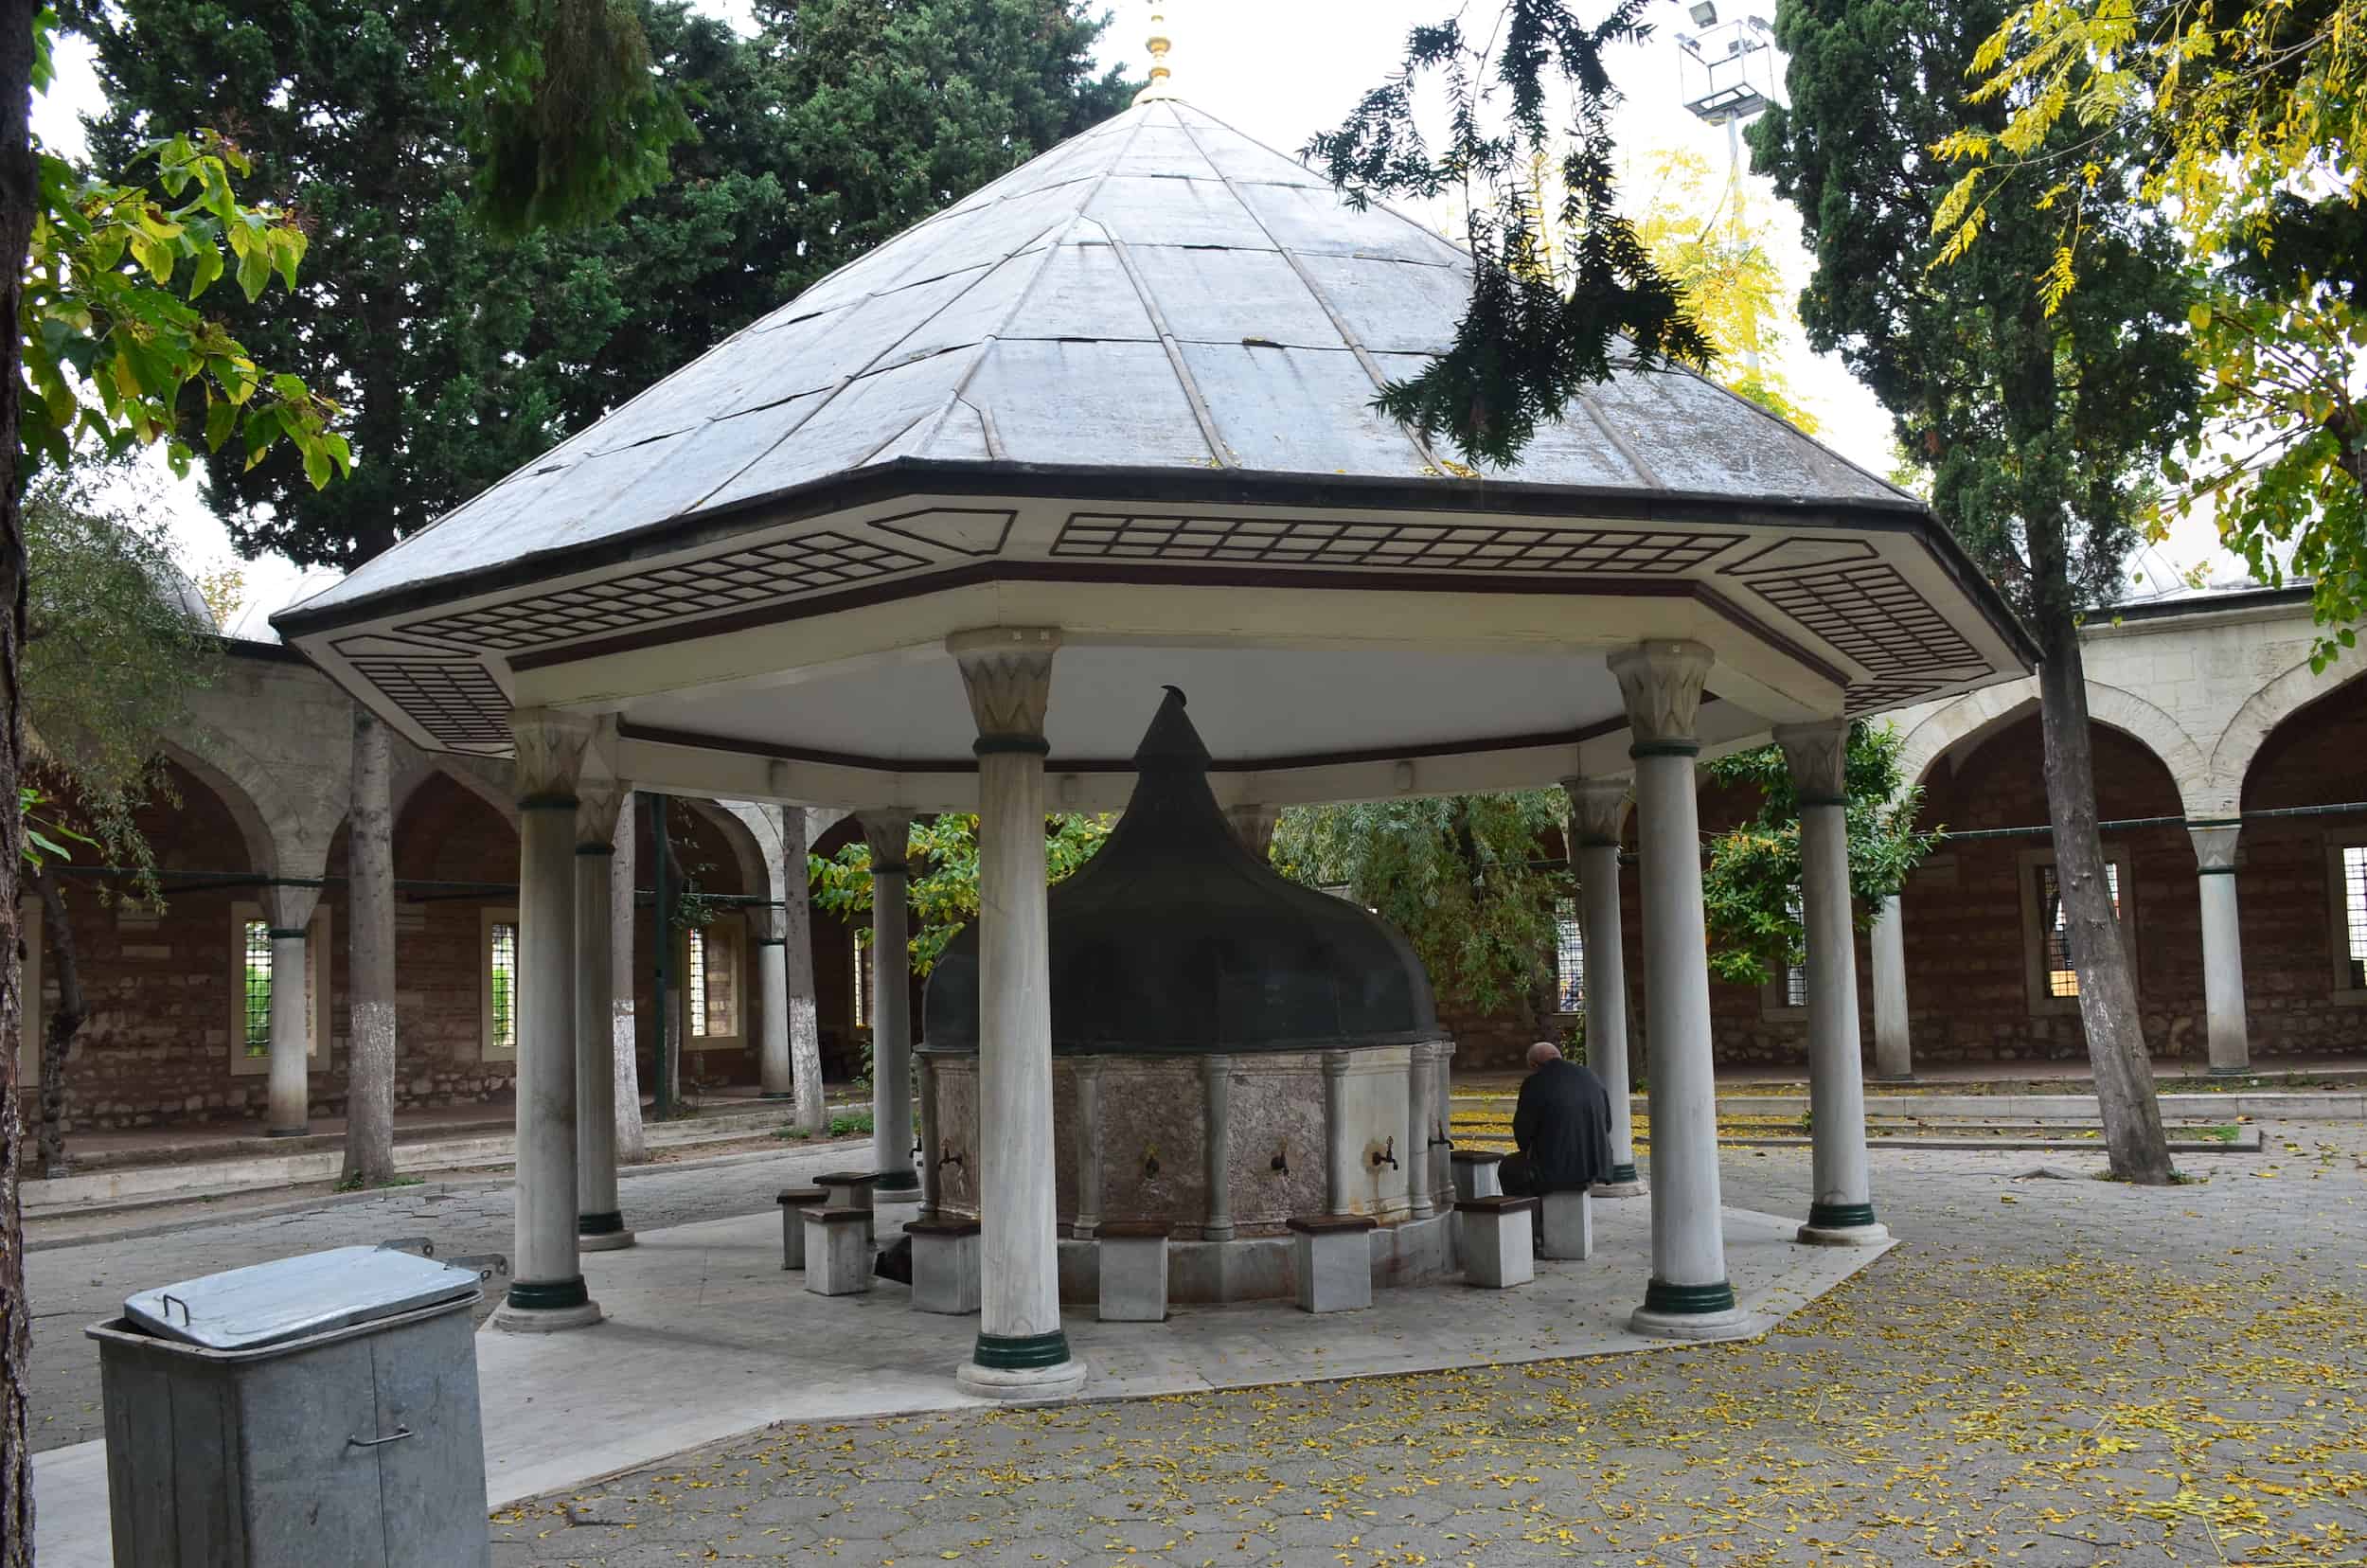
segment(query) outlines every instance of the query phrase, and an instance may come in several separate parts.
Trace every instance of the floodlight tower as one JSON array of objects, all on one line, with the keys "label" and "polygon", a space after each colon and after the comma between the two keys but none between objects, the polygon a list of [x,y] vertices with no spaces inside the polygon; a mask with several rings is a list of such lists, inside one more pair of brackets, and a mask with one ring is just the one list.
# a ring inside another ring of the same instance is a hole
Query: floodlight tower
[{"label": "floodlight tower", "polygon": [[[1771,24],[1753,13],[1721,23],[1716,0],[1691,0],[1687,14],[1699,33],[1678,31],[1681,95],[1687,110],[1708,124],[1724,126],[1727,134],[1732,221],[1739,226],[1742,163],[1738,128],[1776,101],[1776,59]],[[1754,371],[1759,365],[1755,349],[1746,351],[1745,358]]]}]

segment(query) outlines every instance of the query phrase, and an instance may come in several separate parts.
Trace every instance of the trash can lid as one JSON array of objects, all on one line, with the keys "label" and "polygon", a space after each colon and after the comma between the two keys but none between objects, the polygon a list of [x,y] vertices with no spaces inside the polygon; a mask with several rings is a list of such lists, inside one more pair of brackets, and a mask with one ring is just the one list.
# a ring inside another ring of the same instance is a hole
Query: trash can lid
[{"label": "trash can lid", "polygon": [[350,1246],[287,1257],[137,1292],[125,1300],[125,1318],[146,1331],[195,1345],[226,1350],[266,1345],[465,1297],[479,1288],[480,1274],[407,1253],[365,1246]]}]

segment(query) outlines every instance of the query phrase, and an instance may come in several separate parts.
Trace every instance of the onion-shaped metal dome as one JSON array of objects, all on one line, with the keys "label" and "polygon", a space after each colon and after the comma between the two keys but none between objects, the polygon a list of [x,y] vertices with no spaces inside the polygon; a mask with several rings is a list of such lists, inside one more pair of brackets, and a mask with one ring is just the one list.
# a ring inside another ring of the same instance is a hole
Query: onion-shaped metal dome
[{"label": "onion-shaped metal dome", "polygon": [[[1206,780],[1209,754],[1187,716],[1183,692],[1171,686],[1134,756],[1138,777],[1128,811],[1093,860],[1048,895],[1053,1048],[1062,1054],[1218,1054],[1415,1042],[1440,1038],[1432,990],[1419,961],[1402,936],[1365,909],[1287,881],[1246,848],[1226,823]],[[979,1017],[977,932],[974,924],[951,944],[931,975],[924,1001],[924,1050],[975,1052]]]}]

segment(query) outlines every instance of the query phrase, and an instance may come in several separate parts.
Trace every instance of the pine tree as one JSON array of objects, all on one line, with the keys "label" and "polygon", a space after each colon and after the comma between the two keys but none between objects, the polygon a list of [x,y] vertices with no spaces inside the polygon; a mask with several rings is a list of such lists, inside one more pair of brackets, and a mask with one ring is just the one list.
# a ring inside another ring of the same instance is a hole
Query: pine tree
[{"label": "pine tree", "polygon": [[2083,285],[2050,317],[2033,282],[2052,264],[2057,230],[2053,219],[2009,204],[1993,210],[1983,241],[1955,263],[1937,268],[1933,216],[1954,177],[1928,150],[1967,120],[2002,121],[2002,108],[1964,101],[1972,52],[2005,14],[1998,0],[1782,0],[1775,24],[1791,101],[1750,129],[1754,162],[1801,210],[1817,261],[1801,311],[1812,345],[1840,354],[1892,412],[1906,454],[1931,474],[1932,508],[2033,627],[2041,650],[2041,719],[2057,873],[2112,1169],[2124,1179],[2161,1184],[2172,1176],[2097,822],[2079,623],[2118,597],[2152,473],[2195,419],[2198,387],[2182,353],[2191,286],[2162,217],[2109,186],[2089,192]]}]

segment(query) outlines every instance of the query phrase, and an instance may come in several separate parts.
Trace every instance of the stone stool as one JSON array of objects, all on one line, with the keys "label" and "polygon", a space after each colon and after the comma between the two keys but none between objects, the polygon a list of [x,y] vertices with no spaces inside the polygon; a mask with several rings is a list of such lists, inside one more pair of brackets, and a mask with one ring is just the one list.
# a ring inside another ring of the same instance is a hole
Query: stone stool
[{"label": "stone stool", "polygon": [[835,1204],[801,1209],[805,1229],[805,1290],[827,1296],[867,1292],[871,1287],[873,1262],[870,1233],[871,1210]]},{"label": "stone stool", "polygon": [[1537,1253],[1539,1257],[1551,1260],[1583,1260],[1590,1257],[1593,1249],[1591,1195],[1583,1189],[1549,1192],[1542,1197]]},{"label": "stone stool", "polygon": [[1331,1312],[1369,1309],[1372,1303],[1370,1232],[1377,1226],[1370,1216],[1338,1215],[1290,1219],[1288,1228],[1294,1235],[1299,1305],[1308,1312]]},{"label": "stone stool", "polygon": [[1499,1167],[1505,1156],[1502,1152],[1456,1148],[1450,1155],[1454,1193],[1458,1200],[1501,1196],[1503,1190]]},{"label": "stone stool", "polygon": [[828,1192],[828,1206],[859,1209],[864,1216],[864,1235],[867,1242],[871,1239],[874,1209],[874,1191],[878,1179],[877,1173],[844,1171],[824,1174],[815,1178],[816,1184]]},{"label": "stone stool", "polygon": [[1455,1205],[1458,1250],[1468,1283],[1494,1289],[1513,1288],[1534,1279],[1533,1225],[1539,1199],[1497,1195],[1458,1201]]},{"label": "stone stool", "polygon": [[1167,1318],[1169,1223],[1160,1221],[1103,1222],[1095,1230],[1098,1281],[1098,1317],[1101,1321],[1160,1322]]},{"label": "stone stool", "polygon": [[965,1315],[981,1310],[981,1223],[975,1219],[945,1217],[909,1221],[902,1228],[911,1242],[912,1308],[917,1310],[952,1315]]},{"label": "stone stool", "polygon": [[806,1265],[806,1243],[803,1209],[824,1205],[827,1201],[827,1191],[818,1187],[795,1187],[780,1190],[776,1200],[782,1210],[784,1271],[802,1270]]}]

